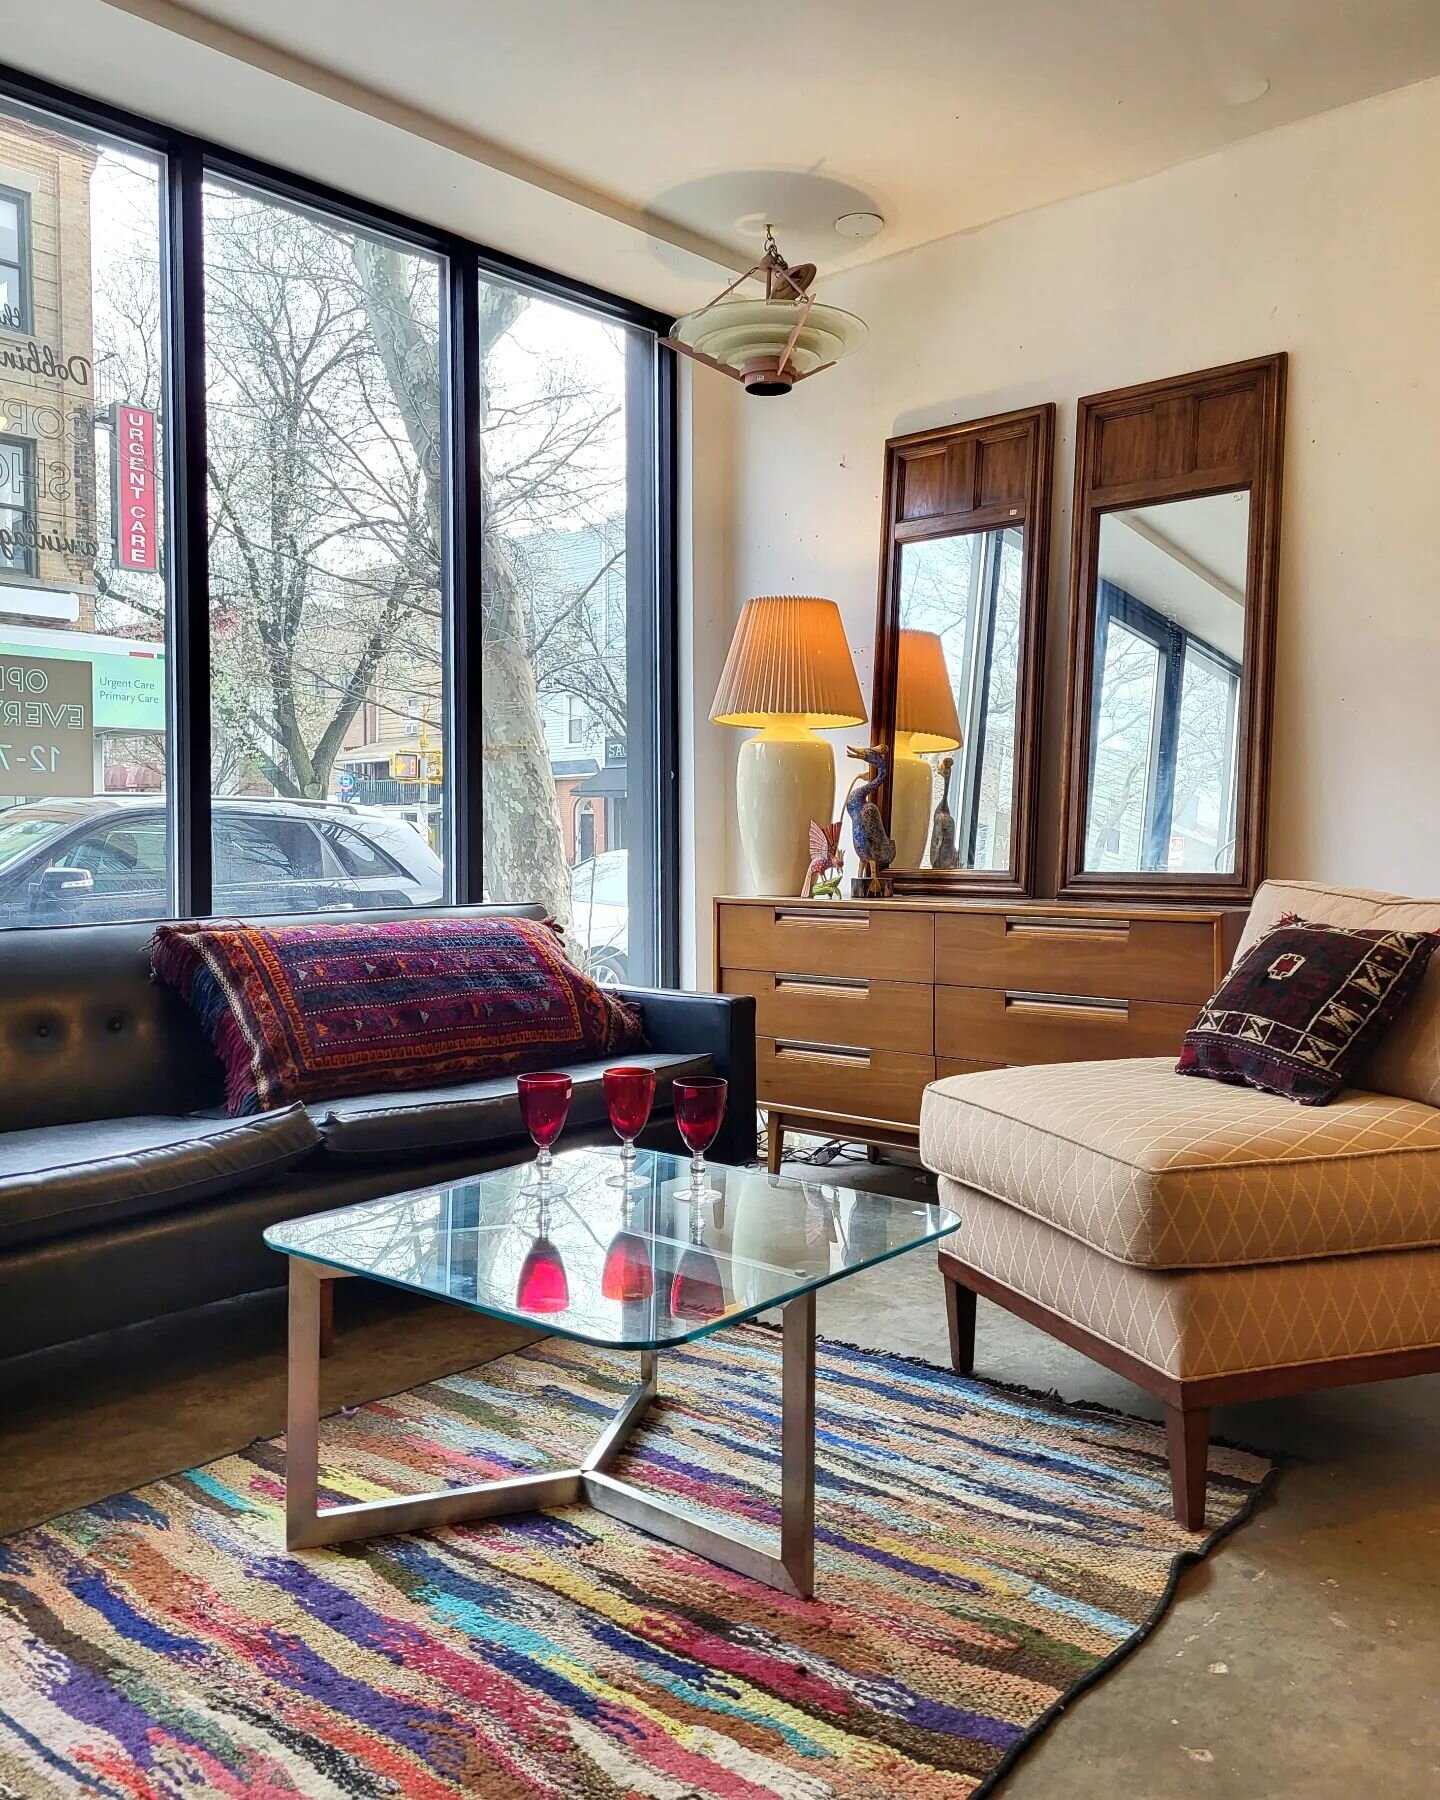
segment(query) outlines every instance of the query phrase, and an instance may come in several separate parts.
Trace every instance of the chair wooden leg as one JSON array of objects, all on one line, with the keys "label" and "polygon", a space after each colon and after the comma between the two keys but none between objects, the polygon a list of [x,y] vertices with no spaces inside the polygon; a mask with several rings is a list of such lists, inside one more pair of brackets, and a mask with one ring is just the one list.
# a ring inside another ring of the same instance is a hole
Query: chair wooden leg
[{"label": "chair wooden leg", "polygon": [[785,1129],[782,1115],[772,1111],[767,1116],[768,1172],[777,1176],[781,1171],[783,1162]]},{"label": "chair wooden leg", "polygon": [[1203,1529],[1205,1520],[1209,1425],[1209,1410],[1205,1408],[1186,1409],[1166,1403],[1164,1407],[1175,1518],[1182,1526],[1194,1532]]},{"label": "chair wooden leg", "polygon": [[970,1374],[974,1368],[977,1297],[973,1291],[947,1275],[945,1279],[946,1300],[952,1367],[957,1373]]},{"label": "chair wooden leg", "polygon": [[337,1283],[332,1279],[321,1280],[319,1294],[320,1327],[319,1334],[319,1355],[326,1358],[332,1353],[334,1342],[334,1294]]}]

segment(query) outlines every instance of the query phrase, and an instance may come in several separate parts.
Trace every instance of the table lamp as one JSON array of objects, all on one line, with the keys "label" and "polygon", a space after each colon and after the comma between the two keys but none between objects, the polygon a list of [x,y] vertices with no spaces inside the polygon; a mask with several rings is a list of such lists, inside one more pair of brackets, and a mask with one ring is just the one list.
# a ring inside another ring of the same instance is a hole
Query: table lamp
[{"label": "table lamp", "polygon": [[893,867],[919,868],[926,847],[933,790],[933,769],[921,756],[961,748],[963,738],[940,635],[925,631],[903,629],[899,632],[894,733],[894,766],[891,783],[891,834],[897,846]]},{"label": "table lamp", "polygon": [[863,724],[866,715],[838,607],[829,599],[805,596],[763,596],[748,600],[742,610],[709,716],[716,723],[760,729],[742,746],[736,780],[740,835],[755,892],[787,896],[798,894],[809,859],[809,822],[831,823],[837,793],[832,746],[815,735],[816,730]]}]

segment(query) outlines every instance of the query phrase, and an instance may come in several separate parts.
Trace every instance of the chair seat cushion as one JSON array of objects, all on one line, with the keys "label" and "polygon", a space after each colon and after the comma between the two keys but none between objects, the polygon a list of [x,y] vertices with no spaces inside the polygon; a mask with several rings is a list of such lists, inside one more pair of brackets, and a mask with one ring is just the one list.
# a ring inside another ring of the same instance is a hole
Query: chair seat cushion
[{"label": "chair seat cushion", "polygon": [[1168,1058],[1006,1068],[941,1080],[926,1090],[922,1107],[920,1152],[928,1168],[1009,1203],[1124,1264],[1163,1269],[1235,1266],[1440,1244],[1440,1109],[1386,1095],[1347,1090],[1325,1109],[1304,1108],[1253,1089],[1183,1079]]},{"label": "chair seat cushion", "polygon": [[296,1106],[242,1121],[212,1116],[133,1116],[0,1133],[0,1249],[146,1216],[253,1184],[298,1162],[318,1145],[321,1136],[303,1108]]},{"label": "chair seat cushion", "polygon": [[[315,1104],[309,1110],[322,1135],[327,1155],[349,1159],[379,1159],[455,1149],[523,1137],[515,1076],[505,1076],[414,1092],[370,1094]],[[601,1123],[607,1117],[602,1081],[606,1062],[557,1065],[572,1077],[574,1085],[567,1126]],[[711,1058],[646,1052],[625,1056],[625,1063],[652,1067],[656,1072],[656,1108],[667,1108],[670,1084],[675,1078],[711,1072]]]}]

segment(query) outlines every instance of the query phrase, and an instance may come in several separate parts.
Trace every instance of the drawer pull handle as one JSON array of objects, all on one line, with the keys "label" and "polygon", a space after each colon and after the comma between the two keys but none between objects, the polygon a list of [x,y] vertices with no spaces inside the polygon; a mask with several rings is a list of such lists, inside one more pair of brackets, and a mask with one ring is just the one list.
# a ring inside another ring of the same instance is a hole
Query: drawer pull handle
[{"label": "drawer pull handle", "polygon": [[1129,1003],[1123,1000],[1024,992],[1016,993],[1007,992],[1004,997],[1006,1011],[1043,1013],[1080,1014],[1092,1017],[1111,1018],[1122,1021],[1129,1018]]},{"label": "drawer pull handle", "polygon": [[869,923],[869,912],[864,910],[840,913],[828,908],[815,909],[775,908],[773,914],[774,924],[779,925],[795,923],[810,925],[821,925],[830,929],[866,931]]},{"label": "drawer pull handle", "polygon": [[775,1047],[776,1060],[803,1060],[838,1064],[853,1068],[868,1068],[870,1064],[870,1051],[863,1049],[827,1044],[777,1040]]},{"label": "drawer pull handle", "polygon": [[1112,942],[1127,940],[1129,933],[1129,921],[1124,919],[1114,921],[1094,918],[1082,920],[1060,917],[1039,917],[1025,916],[1005,918],[1005,934],[1019,936],[1028,935],[1050,939],[1061,937],[1085,940]]},{"label": "drawer pull handle", "polygon": [[868,995],[869,983],[865,978],[802,974],[777,972],[774,977],[774,987],[777,992],[783,989],[787,991],[808,990],[827,994],[839,991],[864,997]]}]

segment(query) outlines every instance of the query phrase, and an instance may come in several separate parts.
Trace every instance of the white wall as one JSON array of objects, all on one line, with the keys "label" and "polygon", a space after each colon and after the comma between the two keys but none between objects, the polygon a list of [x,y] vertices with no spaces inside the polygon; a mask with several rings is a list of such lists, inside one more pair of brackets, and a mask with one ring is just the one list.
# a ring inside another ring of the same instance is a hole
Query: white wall
[{"label": "white wall", "polygon": [[[856,358],[779,400],[730,402],[736,444],[700,448],[733,464],[735,497],[730,597],[733,609],[751,592],[827,593],[841,603],[867,695],[878,561],[883,440],[889,435],[1051,399],[1059,403],[1041,822],[1041,879],[1054,876],[1074,409],[1077,396],[1285,348],[1290,356],[1269,871],[1424,893],[1440,892],[1440,82],[1430,82],[1307,121],[1143,181],[1055,205],[895,257],[822,284],[821,296],[866,318],[872,339]],[[728,883],[744,885],[732,826]],[[697,690],[715,676],[696,668]]]}]

